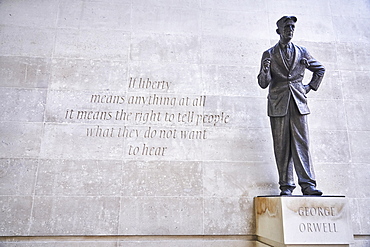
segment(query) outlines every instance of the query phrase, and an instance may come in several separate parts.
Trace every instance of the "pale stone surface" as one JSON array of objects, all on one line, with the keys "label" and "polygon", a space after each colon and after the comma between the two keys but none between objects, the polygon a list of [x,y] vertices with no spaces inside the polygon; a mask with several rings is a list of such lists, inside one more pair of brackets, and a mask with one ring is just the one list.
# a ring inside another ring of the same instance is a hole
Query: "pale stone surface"
[{"label": "pale stone surface", "polygon": [[0,236],[12,236],[27,235],[29,232],[30,216],[32,208],[32,204],[33,204],[31,196],[22,196],[13,195],[9,196],[0,196],[0,204],[1,206],[0,217],[2,220],[0,222]]},{"label": "pale stone surface", "polygon": [[42,130],[42,123],[33,123],[11,122],[2,122],[0,130],[1,141],[0,150],[0,158],[19,158],[34,157],[38,157],[40,150]]},{"label": "pale stone surface", "polygon": [[120,197],[106,197],[102,196],[94,197],[82,197],[62,196],[64,197],[35,196],[33,204],[33,212],[31,221],[30,232],[31,235],[101,235],[113,235],[118,233],[120,200]]},{"label": "pale stone surface", "polygon": [[30,196],[33,194],[35,181],[37,176],[36,173],[38,166],[38,161],[33,159],[0,159],[0,195],[5,196],[13,196],[11,195],[24,196],[26,195]]},{"label": "pale stone surface", "polygon": [[348,132],[344,131],[332,131],[312,130],[310,138],[311,140],[311,154],[313,159],[322,162],[341,163],[348,162],[352,159],[349,145],[343,145],[343,143],[348,143]]},{"label": "pale stone surface", "polygon": [[[201,68],[199,64],[190,63],[190,64],[164,63],[153,63],[150,61],[146,61],[144,57],[144,59],[138,59],[141,61],[131,61],[129,65],[129,71],[130,77],[140,79],[147,80],[148,78],[152,81],[165,81],[169,83],[168,88],[162,89],[153,89],[149,91],[147,89],[147,93],[152,92],[187,94],[201,94],[205,92],[203,88],[204,81],[204,77],[201,73]],[[142,89],[136,88],[129,88],[128,91],[131,92],[142,92]],[[127,81],[123,81],[124,83]]]},{"label": "pale stone surface", "polygon": [[[315,109],[315,112],[308,118],[310,129],[321,130],[347,130],[346,108],[344,102],[340,100],[328,100],[314,99],[309,102],[311,109]],[[333,109],[329,113],[324,110],[328,108]],[[336,119],[336,122],[331,120]]]},{"label": "pale stone surface", "polygon": [[122,195],[125,196],[201,196],[203,192],[202,189],[202,166],[200,162],[149,162],[132,161],[123,163],[122,174]]},{"label": "pale stone surface", "polygon": [[53,59],[51,72],[50,89],[59,90],[101,90],[124,91],[127,87],[126,83],[127,75],[127,63],[119,61],[86,60],[78,59]]},{"label": "pale stone surface", "polygon": [[265,96],[264,92],[259,90],[258,84],[254,83],[255,78],[255,74],[258,73],[256,68],[252,68],[245,66],[236,66],[214,65],[204,65],[202,68],[202,76],[204,84],[204,89],[207,95],[217,95],[225,93],[231,96]]},{"label": "pale stone surface", "polygon": [[22,89],[4,88],[0,88],[0,95],[2,95],[0,102],[0,106],[2,109],[2,113],[0,116],[0,121],[41,122],[43,121],[44,116],[43,116],[46,98],[46,91],[42,89]]},{"label": "pale stone surface", "polygon": [[[273,165],[261,162],[262,163],[252,162],[205,162],[203,170],[204,170],[204,195],[214,197],[226,197],[231,195],[234,197],[249,197],[256,194],[275,194],[279,192],[275,187],[275,184],[278,180],[275,167]],[[258,181],[253,179],[255,176],[259,177]]]},{"label": "pale stone surface", "polygon": [[[204,199],[204,226],[205,224],[204,233],[207,235],[219,234],[220,235],[233,233],[237,235],[246,234],[254,229],[254,222],[251,220],[253,216],[253,204],[251,199],[243,197],[233,197],[212,197]],[[223,220],[227,217],[227,221]]]},{"label": "pale stone surface", "polygon": [[[226,37],[244,37],[248,39],[260,39],[260,37],[268,37],[268,20],[259,18],[261,13],[255,12],[251,12],[239,11],[240,12],[220,10],[207,9],[203,11],[202,16],[203,21],[202,24],[202,33],[205,35],[214,35]],[[239,30],[244,30],[241,32],[237,31]],[[258,22],[254,21],[258,19]]]},{"label": "pale stone surface", "polygon": [[255,197],[256,226],[256,235],[264,242],[278,246],[286,246],[303,245],[313,246],[322,244],[347,246],[353,242],[352,231],[350,223],[350,211],[348,201],[343,197],[304,197]]},{"label": "pale stone surface", "polygon": [[269,40],[249,40],[244,37],[234,37],[210,35],[205,35],[202,39],[202,59],[203,63],[212,64],[218,64],[223,65],[227,64],[234,65],[244,65],[255,66],[259,65],[259,60],[264,50],[266,50],[270,45]]},{"label": "pale stone surface", "polygon": [[200,63],[200,42],[198,36],[187,34],[165,34],[143,33],[138,33],[134,32],[131,37],[132,41],[130,54],[130,58],[134,61],[149,61],[153,63],[161,62],[180,63]]},{"label": "pale stone surface", "polygon": [[[326,194],[345,194],[349,200],[356,247],[369,245],[370,228],[367,216],[369,192],[369,118],[370,42],[369,23],[370,5],[368,0],[347,1],[337,0],[290,1],[220,0],[112,0],[108,3],[100,0],[17,0],[1,0],[0,5],[0,207],[0,246],[44,247],[55,246],[91,246],[215,246],[250,247],[264,245],[256,240],[252,201],[256,195],[279,194],[269,121],[266,108],[268,90],[261,90],[256,81],[262,52],[277,43],[276,22],[282,15],[296,15],[298,19],[293,42],[307,48],[314,57],[324,64],[326,73],[319,90],[308,94],[311,150],[318,186]],[[168,103],[149,101],[149,97],[172,101]],[[307,70],[304,82],[309,83],[311,73]],[[140,80],[150,80],[150,85],[139,84]],[[298,187],[293,194],[302,194]]]},{"label": "pale stone surface", "polygon": [[36,1],[2,1],[0,11],[0,23],[4,25],[29,26],[35,26],[43,28],[49,28],[54,26],[56,18],[58,11],[58,0],[47,0],[49,1],[41,0]]},{"label": "pale stone surface", "polygon": [[79,0],[76,1],[72,0],[65,0],[60,3],[59,8],[59,12],[57,26],[63,28],[97,29],[114,29],[128,31],[130,30],[130,17],[131,7],[129,1],[111,1],[109,5],[102,1],[89,1],[87,2]]},{"label": "pale stone surface", "polygon": [[52,196],[116,196],[120,195],[121,187],[121,161],[96,161],[92,160],[84,161],[62,160],[39,160],[38,177],[35,190],[35,195]]},{"label": "pale stone surface", "polygon": [[20,57],[4,56],[0,56],[0,82],[2,86],[12,87],[31,88],[46,88],[48,85],[50,73],[49,71],[50,65],[49,59],[42,58]]},{"label": "pale stone surface", "polygon": [[199,197],[121,197],[121,210],[119,220],[120,227],[118,234],[123,235],[193,235],[203,233],[203,200]]},{"label": "pale stone surface", "polygon": [[133,6],[132,13],[132,26],[133,30],[140,30],[140,32],[163,33],[183,33],[198,34],[200,27],[200,9],[178,7],[172,6],[160,6],[144,5],[142,6]]},{"label": "pale stone surface", "polygon": [[[92,140],[97,136],[87,136],[87,134],[96,129],[98,125],[75,124],[66,126],[65,124],[45,124],[42,143],[40,153],[40,157],[47,159],[77,159],[81,160],[88,159],[111,160],[119,159],[123,157],[123,140],[118,138],[102,137],[106,139],[99,139],[97,144]],[[104,133],[108,133],[112,127],[100,125],[98,130],[104,130]]]},{"label": "pale stone surface", "polygon": [[1,29],[0,41],[2,45],[0,47],[0,54],[8,56],[37,56],[50,57],[52,53],[53,49],[54,39],[55,35],[53,30],[49,29],[42,29],[26,27],[16,26],[3,26]]},{"label": "pale stone surface", "polygon": [[349,132],[349,140],[351,147],[351,151],[352,161],[356,163],[363,163],[363,161],[369,159],[370,155],[368,147],[369,147],[370,143],[369,136],[370,138],[370,132],[368,131],[353,131]]},{"label": "pale stone surface", "polygon": [[[128,49],[130,34],[119,30],[86,30],[64,29],[58,29],[56,36],[54,57],[61,58],[80,58],[121,60],[126,60],[128,55]],[[112,44],[111,40],[117,41]]]},{"label": "pale stone surface", "polygon": [[[270,134],[270,129],[257,129],[225,128],[221,128],[213,129],[207,141],[212,143],[211,148],[213,149],[205,149],[203,152],[203,157],[207,159],[225,161],[250,161],[257,162],[274,160],[273,153],[268,150],[272,148],[272,142]],[[230,145],[231,149],[225,149],[224,144]]]}]

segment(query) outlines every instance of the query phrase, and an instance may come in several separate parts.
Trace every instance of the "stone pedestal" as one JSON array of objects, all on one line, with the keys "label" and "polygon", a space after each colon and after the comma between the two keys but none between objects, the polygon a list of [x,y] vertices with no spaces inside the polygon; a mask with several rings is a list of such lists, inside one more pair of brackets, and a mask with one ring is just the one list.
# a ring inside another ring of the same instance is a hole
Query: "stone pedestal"
[{"label": "stone pedestal", "polygon": [[348,246],[353,240],[349,210],[349,206],[346,198],[339,196],[325,196],[321,197],[311,196],[264,196],[264,197],[255,197],[256,232],[259,241],[277,247],[287,247],[292,246],[296,247],[321,246],[329,247],[340,246]]}]

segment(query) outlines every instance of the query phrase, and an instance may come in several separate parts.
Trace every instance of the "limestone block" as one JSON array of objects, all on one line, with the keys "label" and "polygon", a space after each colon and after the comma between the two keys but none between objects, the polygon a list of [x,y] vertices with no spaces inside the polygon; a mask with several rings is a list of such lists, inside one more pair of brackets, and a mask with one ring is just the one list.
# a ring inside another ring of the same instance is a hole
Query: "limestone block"
[{"label": "limestone block", "polygon": [[353,232],[356,234],[363,235],[361,234],[366,235],[369,231],[370,227],[370,223],[368,219],[368,217],[364,217],[364,215],[368,209],[368,204],[369,206],[370,200],[367,198],[355,198],[357,199],[352,199],[351,208],[353,208],[352,212],[351,210],[352,215],[352,219],[357,219],[353,221],[352,222],[353,228]]},{"label": "limestone block", "polygon": [[259,66],[260,60],[262,56],[263,51],[268,49],[271,45],[269,40],[248,40],[244,37],[230,37],[210,35],[204,35],[202,38],[202,59],[203,63],[207,64],[236,65]]},{"label": "limestone block", "polygon": [[[329,85],[329,83],[327,83],[328,77],[332,77],[334,72],[335,73],[338,68],[337,64],[338,58],[339,57],[336,51],[336,49],[332,48],[336,45],[331,42],[320,42],[306,41],[302,40],[295,43],[294,41],[292,42],[296,44],[305,47],[313,57],[319,61],[325,66],[326,72],[325,79],[324,81],[327,88]],[[309,73],[308,69],[305,73]]]},{"label": "limestone block", "polygon": [[356,175],[355,177],[354,167],[350,166],[346,163],[332,163],[334,162],[321,163],[319,159],[318,161],[314,163],[314,169],[316,176],[317,185],[319,189],[323,191],[324,195],[338,195],[343,194],[350,195],[357,191],[363,190],[355,187]]},{"label": "limestone block", "polygon": [[202,77],[204,84],[204,89],[207,94],[216,95],[239,96],[258,96],[265,97],[267,91],[259,90],[261,89],[258,85],[257,80],[257,76],[259,68],[253,67],[239,66],[217,65],[210,65],[212,64],[202,66]]},{"label": "limestone block", "polygon": [[124,91],[127,87],[127,63],[120,61],[87,60],[77,59],[53,59],[52,62],[51,78],[50,83],[50,89],[57,90],[95,90],[99,91],[103,90],[118,91]]},{"label": "limestone block", "polygon": [[355,193],[353,197],[358,198],[362,198],[362,199],[366,198],[370,198],[370,191],[368,188],[368,186],[364,186],[364,183],[360,181],[368,181],[369,178],[370,180],[370,174],[367,172],[370,167],[370,165],[365,163],[356,163],[351,166],[353,170],[353,174],[354,179],[351,181],[352,185],[351,187],[352,189]]},{"label": "limestone block", "polygon": [[135,6],[168,6],[173,7],[190,8],[194,8],[196,9],[200,7],[200,4],[198,0],[148,0],[144,2],[142,1],[136,1],[132,2],[132,5]]},{"label": "limestone block", "polygon": [[353,238],[349,215],[350,211],[347,200],[343,197],[278,197],[255,197],[256,228],[256,233],[260,241],[275,246],[319,246],[327,244],[329,246],[348,246],[353,242]]},{"label": "limestone block", "polygon": [[203,200],[199,197],[121,197],[121,209],[119,221],[120,225],[119,234],[122,235],[197,235],[203,233]]},{"label": "limestone block", "polygon": [[[337,42],[336,45],[336,50],[341,55],[337,57],[338,69],[342,70],[346,70],[344,71],[340,71],[345,75],[351,72],[354,72],[359,69],[359,68],[356,57],[357,55],[355,52],[355,44],[347,42]],[[355,81],[353,80],[347,81],[343,75],[342,73],[343,81],[343,85],[345,86],[344,82],[352,82],[349,84],[355,83]]]},{"label": "limestone block", "polygon": [[347,132],[343,130],[335,131],[328,131],[314,130],[314,129],[310,131],[310,141],[311,155],[315,162],[338,163],[343,163],[351,161],[351,156],[349,146],[343,146],[342,143],[348,143],[348,139]]},{"label": "limestone block", "polygon": [[273,162],[269,163],[261,162],[262,163],[250,162],[204,162],[203,169],[204,176],[203,180],[204,186],[204,196],[227,197],[227,196],[238,197],[252,197],[263,194],[278,194],[278,187],[277,182],[278,182],[276,166]]},{"label": "limestone block", "polygon": [[267,6],[265,2],[258,2],[251,0],[231,0],[227,2],[220,0],[203,0],[202,3],[202,8],[213,9],[232,10],[250,12],[256,12],[260,11],[261,12],[265,11]]},{"label": "limestone block", "polygon": [[[123,140],[119,138],[111,138],[109,134],[103,138],[97,138],[93,135],[90,135],[91,131],[94,131],[97,125],[76,124],[71,124],[67,125],[63,124],[45,124],[42,144],[40,154],[41,158],[64,159],[73,160],[77,158],[79,160],[89,159],[100,160],[110,160],[121,159],[123,156]],[[113,127],[109,126],[99,125],[101,135],[105,135],[105,133],[110,133]]]},{"label": "limestone block", "polygon": [[202,33],[207,36],[212,35],[231,37],[242,37],[253,40],[262,37],[268,37],[268,20],[266,19],[260,18],[260,12],[251,12],[239,11],[239,12],[223,10],[205,9],[202,13]]},{"label": "limestone block", "polygon": [[[224,161],[254,161],[258,162],[269,161],[274,161],[272,146],[272,143],[270,129],[265,128],[261,129],[231,128],[208,129],[209,137],[207,140],[208,148],[203,150],[203,155],[204,159]],[[225,149],[224,145],[228,145],[229,148]]]},{"label": "limestone block", "polygon": [[0,159],[0,195],[7,196],[29,196],[33,195],[34,191],[34,186],[36,179],[36,173],[38,166],[38,161],[31,159]]},{"label": "limestone block", "polygon": [[[309,105],[317,99],[336,100],[342,100],[343,98],[342,84],[348,82],[342,81],[341,74],[341,72],[337,71],[327,70],[323,80],[318,90],[316,91],[310,91],[307,96],[308,97]],[[308,84],[310,81],[312,77],[311,73],[307,70],[306,69],[306,74],[304,80],[304,84]],[[313,112],[315,111],[314,107],[313,109],[312,107]],[[330,111],[330,108],[326,109]],[[326,66],[325,63],[324,66]]]},{"label": "limestone block", "polygon": [[46,28],[54,27],[55,23],[55,18],[58,12],[58,0],[43,1],[45,0],[38,0],[36,1],[5,1],[1,3],[0,16],[0,24],[5,25],[25,26],[29,27]]},{"label": "limestone block", "polygon": [[262,245],[257,245],[259,244],[254,241],[250,241],[246,240],[245,241],[241,240],[220,240],[216,241],[205,241],[203,246],[206,247],[221,247],[225,246],[232,247],[266,247],[268,246]]},{"label": "limestone block", "polygon": [[153,63],[159,62],[182,63],[187,63],[191,64],[200,62],[200,43],[199,36],[187,34],[165,34],[143,33],[132,33],[131,40],[130,59],[134,61],[149,61]]},{"label": "limestone block", "polygon": [[331,10],[332,10],[331,14],[334,16],[349,17],[362,17],[369,16],[370,12],[368,1],[364,0],[360,0],[356,2],[356,4],[351,3],[346,1],[336,0],[329,2]]},{"label": "limestone block", "polygon": [[[315,8],[319,8],[323,9],[321,4],[317,4],[313,4],[309,6],[301,7],[302,11],[308,11],[308,13],[302,14],[297,14],[296,9],[292,9],[289,15],[294,15],[297,17],[297,21],[295,25],[295,30],[294,34],[293,43],[297,43],[297,45],[300,41],[323,42],[336,42],[336,31],[333,26],[330,15],[318,15],[317,18],[313,18],[314,13],[320,13],[320,11],[312,10],[311,7]],[[288,9],[285,7],[293,4],[287,2],[286,6],[280,3],[282,2],[276,2],[275,4],[281,6],[275,8],[275,10],[283,8],[285,10],[269,13],[269,20],[271,20],[269,27],[270,38],[276,39],[276,43],[279,39],[279,37],[275,30],[277,29],[276,23],[282,16],[281,12],[287,13]],[[303,2],[296,2],[297,5],[303,5]]]},{"label": "limestone block", "polygon": [[[173,127],[172,128],[160,126],[158,127],[154,126],[142,127],[129,126],[125,128],[137,131],[138,137],[134,136],[133,137],[125,138],[125,147],[124,154],[126,159],[131,160],[145,160],[149,161],[162,160],[177,160],[181,161],[192,160],[200,160],[204,156],[203,151],[209,135],[209,131],[200,127],[195,128],[193,127],[183,127],[179,128]],[[123,132],[124,127],[122,129]]]},{"label": "limestone block", "polygon": [[39,160],[39,166],[35,194],[41,196],[116,196],[120,195],[122,189],[121,182],[121,172],[122,166],[121,161],[105,161],[85,160],[81,161],[69,160]]},{"label": "limestone block", "polygon": [[[325,130],[346,130],[347,128],[346,114],[345,109],[345,105],[342,100],[335,100],[309,99],[309,102],[308,102],[311,113],[308,117],[308,120],[310,129]],[[312,96],[310,92],[308,97]],[[334,118],[337,121],[333,121]]]},{"label": "limestone block", "polygon": [[103,1],[91,1],[85,2],[80,0],[76,1],[67,0],[60,3],[57,26],[63,28],[95,29],[106,29],[117,30],[130,31],[130,16],[131,8],[130,1],[112,1],[108,4]]},{"label": "limestone block", "polygon": [[[136,79],[137,82],[135,87],[129,87],[128,92],[155,93],[165,93],[188,94],[200,94],[204,93],[201,67],[197,64],[188,64],[166,63],[154,63],[143,60],[141,61],[130,62],[129,67],[129,73],[130,77],[127,81],[129,82]],[[156,88],[153,83],[152,85],[147,87],[143,86],[139,87],[140,78],[146,82],[148,79],[152,82],[162,82],[160,81],[168,82],[168,88],[167,86]]]},{"label": "limestone block", "polygon": [[0,158],[23,158],[38,157],[40,150],[42,131],[43,126],[42,123],[3,122],[1,123],[0,134],[2,145],[0,145]]},{"label": "limestone block", "polygon": [[[336,35],[337,33],[331,21],[331,17],[327,15],[323,15],[318,18],[314,18],[312,17],[314,13],[318,13],[315,11],[311,11],[305,15],[299,15],[298,20],[296,24],[295,35],[295,41],[302,40],[316,42],[318,41],[323,42],[331,42],[336,41]],[[325,4],[321,4],[321,2],[316,5],[309,5],[318,7],[322,9]],[[310,10],[306,7],[302,9]]]},{"label": "limestone block", "polygon": [[250,232],[254,229],[253,214],[253,206],[252,199],[244,197],[234,197],[231,194],[230,197],[205,197],[204,202],[204,231],[206,235],[225,234],[235,235],[244,234]]},{"label": "limestone block", "polygon": [[0,204],[2,209],[0,211],[0,218],[2,219],[0,222],[0,236],[11,236],[22,235],[20,236],[28,235],[29,231],[30,218],[31,214],[32,206],[32,196],[17,196],[11,195],[13,196],[0,196]]},{"label": "limestone block", "polygon": [[48,93],[45,117],[47,122],[56,122],[60,123],[64,122],[75,123],[84,123],[99,124],[122,123],[123,120],[116,120],[116,113],[121,111],[123,108],[126,113],[125,99],[126,94],[121,91],[111,91],[107,92],[102,90],[96,91],[84,91],[50,90]]},{"label": "limestone block", "polygon": [[144,247],[149,245],[153,247],[169,247],[173,246],[180,247],[222,247],[226,246],[231,247],[268,247],[265,245],[254,245],[257,244],[253,241],[238,238],[234,239],[233,238],[227,239],[222,238],[220,239],[210,237],[204,238],[201,237],[197,238],[184,238],[186,239],[175,237],[167,239],[160,239],[152,238],[148,237],[148,238],[141,240],[133,241],[135,240],[127,241],[120,241],[118,247]]},{"label": "limestone block", "polygon": [[65,247],[68,241],[68,245],[68,247],[116,247],[118,242],[114,241],[85,241],[82,239],[78,239],[80,240],[69,241],[68,240],[52,241],[31,241],[27,242],[23,241],[9,241],[3,242],[3,245],[7,247]]},{"label": "limestone block", "polygon": [[345,109],[346,109],[347,116],[348,128],[349,130],[358,131],[369,131],[370,129],[369,123],[370,119],[370,117],[368,113],[370,112],[370,105],[369,105],[362,101],[346,101]]},{"label": "limestone block", "polygon": [[73,58],[96,59],[101,59],[120,60],[127,61],[130,36],[129,34],[120,30],[87,30],[65,29],[58,29],[56,36],[54,57],[59,58]]},{"label": "limestone block", "polygon": [[207,119],[203,126],[212,127],[210,126],[219,127],[229,127],[252,128],[270,128],[269,119],[267,115],[267,108],[266,104],[267,100],[265,97],[261,98],[251,97],[242,97],[236,96],[232,97],[220,96],[207,96],[207,100],[206,105],[204,108],[204,114],[216,115],[220,115],[220,120],[214,118],[214,121],[208,121]]},{"label": "limestone block", "polygon": [[334,31],[336,35],[336,40],[340,42],[367,42],[369,37],[369,32],[363,29],[365,24],[365,26],[370,24],[367,18],[362,18],[360,22],[357,18],[351,18],[340,16],[333,16],[333,21]]},{"label": "limestone block", "polygon": [[50,29],[43,29],[26,27],[8,26],[4,26],[0,29],[2,33],[0,39],[2,45],[0,47],[0,54],[10,56],[27,56],[50,57],[53,51],[54,37],[55,37],[54,30]]},{"label": "limestone block", "polygon": [[122,196],[197,196],[201,196],[203,192],[202,182],[203,178],[202,166],[200,162],[194,162],[186,161],[182,162],[178,161],[165,161],[161,162],[155,161],[150,162],[140,161],[128,161],[123,164],[122,173]]},{"label": "limestone block", "polygon": [[370,157],[369,149],[370,141],[369,136],[370,138],[370,132],[368,131],[349,131],[349,142],[351,154],[352,162],[357,163],[367,163],[367,159],[368,161]]},{"label": "limestone block", "polygon": [[64,196],[60,197],[40,196],[35,196],[30,231],[30,235],[110,235],[117,234],[118,230],[118,225],[120,202],[119,197],[110,197],[98,196],[80,197]]},{"label": "limestone block", "polygon": [[286,14],[289,15],[296,15],[298,19],[299,22],[300,20],[300,16],[305,15],[309,15],[317,18],[318,17],[322,18],[322,15],[327,15],[331,11],[329,3],[318,0],[313,0],[310,4],[306,4],[302,2],[292,2],[288,0],[283,0],[278,2],[274,1],[268,1],[266,4],[268,8],[268,11],[281,16],[277,19],[269,19],[273,21],[275,20],[275,22],[281,17],[282,13],[293,13],[291,14]]},{"label": "limestone block", "polygon": [[343,83],[342,82],[343,91],[343,95],[344,99],[350,100],[367,101],[368,95],[369,89],[370,91],[370,87],[367,82],[368,82],[370,78],[370,71],[343,71],[341,72]]},{"label": "limestone block", "polygon": [[0,84],[5,87],[37,88],[47,88],[50,74],[50,64],[49,59],[43,58],[20,57],[6,56],[0,56]]},{"label": "limestone block", "polygon": [[173,246],[184,247],[192,246],[197,247],[203,247],[204,245],[202,240],[197,241],[191,240],[185,241],[187,240],[156,240],[152,239],[154,240],[147,240],[139,241],[141,240],[135,241],[121,241],[118,243],[118,247],[144,247],[149,245],[152,247],[169,247]]},{"label": "limestone block", "polygon": [[37,122],[43,122],[43,114],[45,105],[46,95],[46,90],[42,89],[26,89],[4,88],[0,88],[0,95],[3,95],[0,99],[0,106],[2,110],[2,114],[0,116],[0,121],[12,121]]},{"label": "limestone block", "polygon": [[355,60],[357,64],[357,70],[369,71],[369,69],[368,65],[370,62],[370,44],[368,43],[362,42],[360,43],[353,43],[353,51],[355,56]]},{"label": "limestone block", "polygon": [[134,5],[132,11],[132,26],[133,30],[140,30],[140,32],[165,33],[171,33],[198,34],[200,30],[200,12],[198,8],[184,8],[180,6],[157,6],[149,4],[140,6],[138,5]]}]

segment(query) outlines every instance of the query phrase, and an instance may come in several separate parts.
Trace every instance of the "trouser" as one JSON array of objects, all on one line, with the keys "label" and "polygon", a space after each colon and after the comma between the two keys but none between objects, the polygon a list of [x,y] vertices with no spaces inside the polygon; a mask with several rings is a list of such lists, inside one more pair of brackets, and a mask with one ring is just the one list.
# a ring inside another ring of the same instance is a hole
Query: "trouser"
[{"label": "trouser", "polygon": [[316,187],[316,183],[309,150],[309,143],[308,132],[307,115],[301,115],[293,99],[290,99],[287,115],[280,117],[270,117],[270,121],[272,130],[275,157],[277,165],[279,177],[280,190],[288,189],[292,190],[296,187],[294,182],[293,171],[293,164],[298,178],[298,182],[302,189],[312,185]]}]

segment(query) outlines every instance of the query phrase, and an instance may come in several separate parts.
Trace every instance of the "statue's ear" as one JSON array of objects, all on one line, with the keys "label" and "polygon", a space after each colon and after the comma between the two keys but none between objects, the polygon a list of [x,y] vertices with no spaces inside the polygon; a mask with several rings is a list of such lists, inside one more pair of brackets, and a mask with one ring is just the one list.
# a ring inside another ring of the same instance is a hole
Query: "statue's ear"
[{"label": "statue's ear", "polygon": [[280,33],[279,29],[276,29],[276,33],[280,35]]}]

